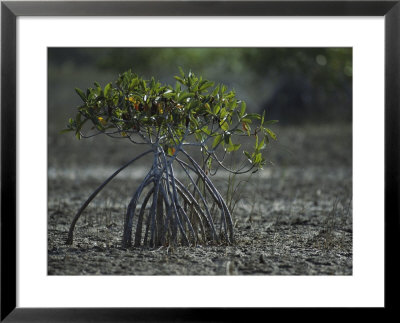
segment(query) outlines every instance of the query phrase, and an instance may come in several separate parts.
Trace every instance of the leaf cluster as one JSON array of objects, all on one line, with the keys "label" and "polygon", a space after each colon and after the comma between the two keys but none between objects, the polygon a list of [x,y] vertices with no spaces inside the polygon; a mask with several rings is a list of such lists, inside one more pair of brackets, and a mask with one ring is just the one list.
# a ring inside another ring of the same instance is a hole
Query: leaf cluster
[{"label": "leaf cluster", "polygon": [[[255,137],[254,152],[243,151],[251,165],[258,168],[265,164],[265,160],[261,153],[270,139],[276,139],[274,132],[266,126],[277,121],[265,121],[263,115],[246,112],[246,102],[237,99],[234,91],[221,84],[216,85],[212,82],[197,76],[191,72],[185,74],[181,68],[179,75],[175,76],[176,83],[174,86],[164,85],[154,79],[145,80],[129,70],[121,74],[114,83],[109,83],[102,87],[96,81],[93,88],[89,88],[85,91],[75,88],[83,103],[78,109],[75,119],[69,119],[66,131],[74,131],[77,139],[103,134],[116,138],[126,138],[135,143],[156,145],[163,148],[168,155],[172,155],[184,145],[199,145],[202,151],[207,157],[207,164],[210,169],[212,160],[220,161],[215,153],[218,147],[222,146],[226,153],[237,151],[241,146],[238,136]],[[188,141],[189,138],[195,138],[195,142]]]}]

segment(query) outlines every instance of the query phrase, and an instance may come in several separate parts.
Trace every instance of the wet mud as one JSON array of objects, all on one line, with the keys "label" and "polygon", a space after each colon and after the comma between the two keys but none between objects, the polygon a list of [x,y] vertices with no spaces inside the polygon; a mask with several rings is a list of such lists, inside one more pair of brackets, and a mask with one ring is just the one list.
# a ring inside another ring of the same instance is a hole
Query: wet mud
[{"label": "wet mud", "polygon": [[[78,209],[94,189],[116,169],[140,151],[131,148],[132,145],[114,144],[108,140],[100,141],[77,142],[71,136],[49,137],[48,206],[48,275],[352,275],[352,254],[352,136],[351,125],[291,127],[276,129],[280,139],[268,148],[267,155],[272,163],[257,173],[240,177],[239,195],[233,213],[235,232],[235,243],[231,245],[199,244],[195,246],[162,247],[154,249],[133,247],[126,249],[121,247],[123,221],[127,205],[145,171],[145,163],[124,171],[103,190],[83,213],[76,226],[73,245],[65,244],[70,223]],[[212,179],[224,197],[228,184],[228,176],[220,171]]]}]

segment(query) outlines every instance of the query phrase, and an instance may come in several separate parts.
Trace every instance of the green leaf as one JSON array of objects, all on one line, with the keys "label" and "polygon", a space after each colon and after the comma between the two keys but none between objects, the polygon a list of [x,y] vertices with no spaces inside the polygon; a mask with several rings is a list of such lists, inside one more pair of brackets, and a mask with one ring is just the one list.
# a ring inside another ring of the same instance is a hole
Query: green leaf
[{"label": "green leaf", "polygon": [[251,154],[246,151],[243,151],[243,152],[248,159],[249,162],[252,163],[252,156],[250,155]]},{"label": "green leaf", "polygon": [[185,92],[187,93],[183,93],[179,96],[178,101],[180,103],[181,103],[188,98],[192,97],[196,94],[189,92]]},{"label": "green leaf", "polygon": [[195,117],[193,117],[192,113],[191,115],[190,113],[189,118],[191,122],[195,127],[195,128],[199,128],[199,124]]},{"label": "green leaf", "polygon": [[257,120],[261,119],[261,116],[259,114],[255,113],[250,113],[252,114],[248,114],[247,113],[246,118],[255,119],[259,119]]},{"label": "green leaf", "polygon": [[109,83],[105,86],[104,91],[104,96],[108,98],[111,93],[110,92],[112,85],[112,83]]},{"label": "green leaf", "polygon": [[263,139],[259,144],[257,148],[259,150],[261,150],[265,148],[265,144],[264,140],[265,136]]},{"label": "green leaf", "polygon": [[227,149],[228,152],[230,152],[238,150],[240,148],[241,144],[233,144],[231,140]]},{"label": "green leaf", "polygon": [[203,137],[201,133],[200,134],[200,130],[196,130],[195,134],[194,134],[197,141],[200,142],[202,141]]},{"label": "green leaf", "polygon": [[223,119],[224,119],[227,114],[227,112],[225,108],[222,108],[219,113],[220,114],[220,118]]},{"label": "green leaf", "polygon": [[212,147],[213,149],[219,144],[222,139],[222,135],[220,134],[218,134],[215,138],[213,142]]},{"label": "green leaf", "polygon": [[270,125],[275,124],[279,122],[279,120],[269,120],[263,123],[266,125]]},{"label": "green leaf", "polygon": [[166,92],[162,94],[163,97],[169,99],[175,99],[176,95],[176,93],[172,92]]},{"label": "green leaf", "polygon": [[260,164],[262,161],[262,157],[261,153],[257,153],[254,159],[254,164]]},{"label": "green leaf", "polygon": [[241,109],[239,115],[239,116],[241,119],[244,115],[246,111],[246,104],[243,100],[241,104]]},{"label": "green leaf", "polygon": [[174,76],[175,79],[180,83],[184,85],[185,85],[185,81],[181,78],[177,76]]},{"label": "green leaf", "polygon": [[202,92],[211,87],[214,86],[214,82],[204,81],[207,82],[199,87],[199,91],[203,91]]},{"label": "green leaf", "polygon": [[271,130],[267,128],[264,128],[265,132],[267,132],[272,139],[276,140],[277,138],[276,134]]},{"label": "green leaf", "polygon": [[229,128],[229,126],[226,120],[222,120],[220,123],[220,126],[222,130],[227,131]]},{"label": "green leaf", "polygon": [[85,102],[87,101],[87,97],[85,95],[83,91],[78,88],[75,88],[76,93],[80,96],[83,101]]},{"label": "green leaf", "polygon": [[257,150],[258,148],[258,136],[256,133],[255,137],[256,139],[254,148]]},{"label": "green leaf", "polygon": [[212,165],[212,158],[208,158],[207,163],[208,170],[209,169],[211,169]]},{"label": "green leaf", "polygon": [[202,128],[201,129],[205,134],[210,135],[211,133],[208,127],[209,126],[205,126]]},{"label": "green leaf", "polygon": [[261,127],[263,125],[265,116],[265,111],[264,109],[261,119]]},{"label": "green leaf", "polygon": [[185,74],[182,68],[180,66],[178,67],[181,77],[184,78],[185,76]]},{"label": "green leaf", "polygon": [[139,81],[136,77],[135,79],[131,80],[130,84],[129,88],[130,86],[130,89],[133,89],[139,85]]},{"label": "green leaf", "polygon": [[218,85],[213,91],[211,95],[213,97],[217,95],[219,91],[220,87],[220,85]]}]

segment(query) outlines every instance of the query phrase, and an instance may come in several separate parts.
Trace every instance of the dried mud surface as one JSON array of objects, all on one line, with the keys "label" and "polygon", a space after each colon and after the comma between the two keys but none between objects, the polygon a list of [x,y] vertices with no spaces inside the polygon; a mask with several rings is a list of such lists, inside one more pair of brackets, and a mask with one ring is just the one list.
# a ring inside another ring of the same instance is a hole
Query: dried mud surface
[{"label": "dried mud surface", "polygon": [[[245,175],[240,179],[248,182],[240,184],[241,194],[233,214],[236,244],[230,246],[204,245],[185,247],[149,249],[145,248],[121,249],[121,241],[124,213],[128,202],[145,170],[143,165],[124,171],[101,192],[85,211],[76,226],[73,245],[69,246],[65,244],[69,226],[75,213],[93,190],[119,166],[127,160],[127,151],[132,146],[116,145],[106,141],[77,143],[67,136],[49,138],[48,215],[48,275],[352,275],[352,135],[351,126],[331,126],[290,127],[275,129],[279,134],[279,141],[271,145],[269,157],[275,164],[249,177]],[[227,185],[227,174],[219,173],[212,179],[224,196]]]}]

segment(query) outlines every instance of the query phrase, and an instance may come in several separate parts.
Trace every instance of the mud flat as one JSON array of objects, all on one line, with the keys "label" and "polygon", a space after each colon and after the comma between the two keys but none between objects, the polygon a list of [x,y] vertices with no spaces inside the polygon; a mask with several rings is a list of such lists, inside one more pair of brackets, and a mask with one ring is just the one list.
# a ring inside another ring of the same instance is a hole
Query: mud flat
[{"label": "mud flat", "polygon": [[[95,188],[125,160],[124,147],[101,143],[72,143],[64,137],[49,140],[48,203],[48,275],[352,275],[352,230],[352,155],[351,126],[315,126],[308,127],[279,129],[280,141],[271,147],[270,157],[274,164],[255,174],[241,177],[241,194],[233,213],[236,244],[228,246],[200,244],[196,246],[152,249],[136,248],[122,249],[121,242],[124,214],[127,205],[144,171],[144,166],[138,166],[112,181],[84,212],[76,227],[73,246],[65,245],[68,229],[73,217],[80,206]],[[219,172],[213,179],[224,196],[227,185],[227,175]]]}]

